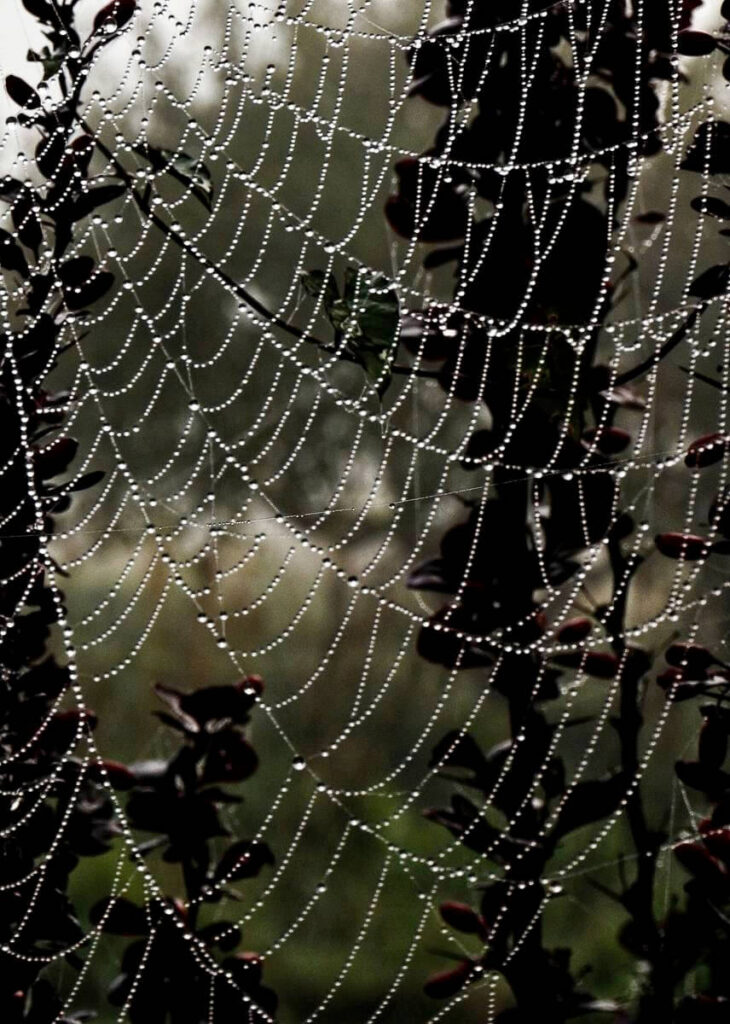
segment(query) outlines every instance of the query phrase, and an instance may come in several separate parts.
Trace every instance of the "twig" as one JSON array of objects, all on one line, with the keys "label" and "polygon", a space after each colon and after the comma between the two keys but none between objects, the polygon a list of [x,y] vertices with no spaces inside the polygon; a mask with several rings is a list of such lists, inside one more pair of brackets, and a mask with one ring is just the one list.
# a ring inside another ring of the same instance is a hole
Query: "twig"
[{"label": "twig", "polygon": [[[213,262],[204,263],[206,269],[210,269],[222,284],[265,320],[299,340],[315,345],[323,352],[336,356],[341,360],[359,364],[355,356],[340,348],[325,342],[280,318],[253,296],[249,291]],[[146,196],[140,194],[136,188],[134,179],[113,153],[92,130],[82,117],[79,122],[83,128],[93,139],[98,149],[114,167],[116,173],[126,184],[138,209],[168,238],[184,251],[200,262],[200,257],[185,238],[151,209]],[[426,369],[395,364],[390,369],[393,374],[406,375],[434,379],[438,378],[438,372]],[[184,179],[170,167],[171,175],[184,183]]]},{"label": "twig", "polygon": [[703,314],[707,307],[706,301],[693,310],[684,324],[680,325],[658,351],[653,353],[635,367],[618,375],[615,381],[615,386],[622,386],[634,380],[650,370],[661,361],[682,341],[697,319]]},{"label": "twig", "polygon": [[703,382],[704,382],[722,391],[727,391],[728,389],[724,383],[700,372],[681,365],[679,368],[684,372]]}]

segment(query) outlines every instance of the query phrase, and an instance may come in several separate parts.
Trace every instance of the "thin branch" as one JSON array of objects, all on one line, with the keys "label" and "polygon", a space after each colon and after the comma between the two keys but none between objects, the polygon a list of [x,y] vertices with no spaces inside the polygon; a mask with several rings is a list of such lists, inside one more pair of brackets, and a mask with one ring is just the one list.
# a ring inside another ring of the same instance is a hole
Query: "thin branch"
[{"label": "thin branch", "polygon": [[693,370],[684,366],[678,367],[684,372],[699,380],[712,386],[722,391],[727,391],[728,389],[726,385],[721,381],[719,381],[699,371]]},{"label": "thin branch", "polygon": [[[345,361],[359,365],[358,358],[344,350],[321,340],[274,314],[244,287],[212,261],[205,261],[205,269],[210,269],[222,284],[266,321],[301,341],[316,345],[322,351]],[[153,211],[146,195],[139,194],[132,176],[112,152],[92,130],[84,119],[80,119],[81,126],[94,139],[96,146],[114,168],[116,173],[128,187],[134,201],[138,208],[163,234],[200,263],[201,259],[184,237]],[[393,374],[414,376],[435,379],[439,376],[437,371],[395,364],[390,369]],[[184,179],[171,168],[170,172],[172,176],[184,183]]]},{"label": "thin branch", "polygon": [[659,350],[653,353],[635,367],[618,375],[615,381],[615,386],[622,386],[645,374],[661,361],[681,342],[697,320],[707,308],[708,303],[704,302],[693,310],[685,322],[677,328],[667,341],[661,346]]}]

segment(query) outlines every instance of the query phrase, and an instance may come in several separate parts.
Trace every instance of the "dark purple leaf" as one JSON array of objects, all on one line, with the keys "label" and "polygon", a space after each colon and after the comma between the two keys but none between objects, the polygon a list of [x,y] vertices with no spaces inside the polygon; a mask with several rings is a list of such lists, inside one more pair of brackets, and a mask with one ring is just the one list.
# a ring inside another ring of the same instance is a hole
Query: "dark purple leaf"
[{"label": "dark purple leaf", "polygon": [[703,842],[711,854],[723,862],[725,866],[730,868],[730,828],[721,828],[710,824],[707,829],[701,828],[703,835]]},{"label": "dark purple leaf", "polygon": [[574,644],[579,643],[587,637],[593,630],[593,621],[585,617],[578,617],[567,621],[559,628],[556,634],[556,640],[562,644]]},{"label": "dark purple leaf", "polygon": [[685,459],[685,464],[691,468],[704,468],[718,462],[722,461],[728,449],[729,441],[727,436],[716,433],[700,437],[689,445]]},{"label": "dark purple leaf", "polygon": [[721,865],[710,853],[703,843],[688,840],[675,845],[673,849],[675,856],[679,862],[703,887],[722,893],[727,889],[728,879],[727,874]]},{"label": "dark purple leaf", "polygon": [[716,660],[708,649],[698,644],[682,643],[675,643],[668,648],[665,654],[666,662],[676,668],[680,669],[690,678],[700,678]]},{"label": "dark purple leaf", "polygon": [[473,961],[463,960],[458,966],[449,970],[433,974],[424,985],[424,993],[433,998],[448,998],[459,992],[467,982],[474,968]]},{"label": "dark purple leaf", "polygon": [[700,536],[675,532],[666,532],[655,537],[655,543],[658,550],[667,557],[689,561],[696,561],[706,557],[710,552],[710,545],[706,538]]},{"label": "dark purple leaf", "polygon": [[482,918],[470,905],[455,901],[445,901],[439,905],[439,913],[446,924],[458,931],[468,934],[476,934],[483,937],[485,933],[485,925]]},{"label": "dark purple leaf", "polygon": [[100,763],[104,769],[104,776],[110,785],[116,790],[122,791],[131,789],[134,785],[136,781],[135,777],[131,770],[121,762],[107,760]]}]

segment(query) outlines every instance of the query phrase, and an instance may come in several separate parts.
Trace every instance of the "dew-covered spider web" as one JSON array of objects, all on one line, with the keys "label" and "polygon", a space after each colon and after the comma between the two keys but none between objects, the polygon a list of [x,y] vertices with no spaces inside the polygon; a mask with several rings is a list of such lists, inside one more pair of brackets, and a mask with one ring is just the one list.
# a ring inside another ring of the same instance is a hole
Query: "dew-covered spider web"
[{"label": "dew-covered spider web", "polygon": [[[445,926],[436,909],[445,898],[477,904],[489,881],[504,879],[504,863],[423,815],[462,786],[444,775],[450,751],[466,731],[487,747],[510,735],[500,667],[521,654],[562,659],[549,748],[513,816],[497,814],[502,833],[540,796],[555,754],[564,758],[563,803],[577,785],[612,768],[625,656],[613,671],[592,670],[612,649],[604,626],[560,634],[566,620],[619,621],[624,642],[658,656],[677,637],[727,657],[727,557],[699,558],[691,545],[719,542],[728,457],[699,474],[685,464],[691,442],[727,432],[727,299],[721,287],[699,295],[692,282],[724,258],[718,222],[690,202],[723,193],[712,163],[722,146],[710,129],[726,116],[726,85],[715,57],[667,57],[669,72],[651,84],[658,111],[656,127],[630,117],[620,138],[586,138],[581,122],[601,75],[595,61],[616,5],[605,0],[500,4],[490,21],[478,0],[461,3],[458,25],[429,36],[448,11],[431,0],[141,0],[134,16],[94,66],[81,98],[84,128],[99,141],[94,173],[130,184],[124,196],[79,223],[73,251],[91,255],[117,282],[85,319],[67,318],[56,382],[71,394],[65,429],[80,441],[73,478],[101,468],[106,476],[59,514],[44,557],[48,576],[64,593],[67,610],[57,643],[73,675],[73,702],[98,714],[99,726],[74,740],[66,755],[95,762],[154,763],[177,742],[152,714],[163,707],[153,685],[185,691],[260,674],[251,730],[259,771],[222,815],[230,831],[269,844],[275,860],[225,907],[261,958],[283,1021],[493,1021],[505,998],[499,972],[475,968],[469,983],[436,1002],[421,992],[429,973],[485,945]],[[534,588],[536,632],[503,621],[487,634],[458,618],[490,520],[495,474],[527,488],[527,519],[543,577]],[[639,785],[668,808],[658,866],[665,901],[679,887],[671,846],[698,826],[693,796],[672,774],[697,730],[654,681],[646,690],[638,766],[625,783],[626,799]],[[558,845],[539,877],[546,928],[576,924],[578,956],[600,910],[591,881],[605,882],[625,859],[622,799],[610,811]],[[78,885],[95,894],[145,901],[179,888],[175,868],[154,854],[134,855],[146,836],[126,821],[124,795],[110,785],[121,825],[117,842]],[[85,923],[78,972],[65,967],[67,951],[46,957],[69,1014],[93,1001],[102,1021],[126,1020],[134,995],[110,1010],[105,994],[123,947],[101,924]],[[513,201],[479,189],[488,176],[511,196],[517,180],[532,227],[533,263],[502,316],[480,298],[510,242],[499,221]],[[575,78],[573,126],[557,145],[532,146],[535,68],[556,45]],[[481,159],[462,142],[479,116],[490,133],[484,96],[508,36],[520,53],[519,93],[507,110],[514,147],[494,160],[487,140]],[[606,431],[616,451],[602,447],[601,417],[580,441],[585,457],[566,469],[562,457],[589,346],[606,372],[602,392],[618,411]],[[571,212],[579,201],[608,213],[595,296],[570,260],[555,270],[563,232],[580,241]],[[590,535],[590,502],[604,502],[605,535],[620,517],[632,517],[623,551],[644,558],[623,619],[610,616],[626,592],[610,585],[609,544]],[[585,534],[563,579],[548,563],[550,482],[572,488]],[[523,433],[559,345],[568,369],[557,394],[558,442],[531,463]],[[21,0],[6,0],[3,73],[34,74],[20,55],[39,43]],[[511,403],[511,428],[488,450],[469,440],[492,430],[488,403],[474,399],[496,368]],[[433,105],[413,71],[424,47],[441,47],[450,102]],[[189,955],[210,977],[209,1021],[225,1024],[216,1000],[236,979],[190,935]],[[473,524],[450,591],[439,593],[444,531],[468,520]],[[568,323],[542,299],[546,272],[555,289],[586,289],[582,316]],[[24,178],[29,134],[13,121],[3,135],[3,170]],[[638,28],[623,58],[640,86],[644,0],[625,3]],[[22,888],[29,915],[55,855],[53,845]],[[712,31],[721,25],[719,1],[694,11],[694,24]],[[239,1020],[273,1020],[272,1014],[241,992]],[[465,219],[426,245],[435,217]],[[668,1],[675,48],[686,6]],[[469,829],[497,820],[489,795]],[[450,377],[428,347],[436,336],[448,351]],[[509,784],[515,757],[504,757],[493,790]],[[602,498],[591,497],[590,480],[598,472],[612,482]],[[456,197],[453,210],[433,212],[442,188]],[[58,101],[52,74],[42,92],[43,105]],[[18,284],[6,278],[5,306],[16,301]],[[456,237],[464,255],[447,261]],[[509,902],[524,882],[503,889]],[[692,150],[696,169],[680,169]]]}]

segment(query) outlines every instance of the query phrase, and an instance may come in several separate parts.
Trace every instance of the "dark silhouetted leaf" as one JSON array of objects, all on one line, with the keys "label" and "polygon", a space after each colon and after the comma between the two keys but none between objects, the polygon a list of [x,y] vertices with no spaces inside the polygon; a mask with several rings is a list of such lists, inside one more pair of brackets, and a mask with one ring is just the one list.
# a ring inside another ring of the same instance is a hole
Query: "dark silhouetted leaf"
[{"label": "dark silhouetted leaf", "polygon": [[445,768],[459,768],[464,769],[471,773],[471,779],[462,780],[480,788],[486,788],[491,777],[495,773],[490,772],[490,763],[475,740],[470,734],[451,731],[442,738],[433,750],[429,763],[430,767],[439,766],[441,770]]},{"label": "dark silhouetted leaf", "polygon": [[22,244],[33,250],[37,254],[43,236],[37,212],[34,208],[34,195],[26,189],[16,197],[13,203],[11,213],[13,224],[17,232],[18,238]]},{"label": "dark silhouetted leaf", "polygon": [[559,813],[555,828],[555,835],[559,837],[567,834],[583,826],[610,816],[619,806],[627,791],[628,781],[625,775],[620,772],[605,779],[580,782],[569,793]]},{"label": "dark silhouetted leaf", "polygon": [[701,213],[722,219],[730,219],[730,205],[718,198],[709,196],[697,196],[691,202],[692,208]]},{"label": "dark silhouetted leaf", "polygon": [[114,31],[123,28],[132,18],[136,9],[136,0],[113,0],[97,12],[93,24],[94,32],[101,30]]},{"label": "dark silhouetted leaf", "polygon": [[5,83],[6,91],[12,100],[19,106],[30,109],[37,109],[40,105],[40,98],[37,92],[22,79],[15,75],[10,75],[6,76]]},{"label": "dark silhouetted leaf", "polygon": [[205,760],[202,777],[203,784],[214,783],[230,783],[242,781],[250,776],[256,769],[258,761],[255,751],[239,731],[232,729],[226,729],[216,733],[215,740]]},{"label": "dark silhouetted leaf", "polygon": [[80,287],[86,283],[93,273],[95,268],[96,264],[93,258],[89,256],[78,256],[68,260],[59,267],[58,271],[58,275],[64,288]]},{"label": "dark silhouetted leaf", "polygon": [[105,897],[91,908],[89,915],[92,925],[100,925],[103,919],[102,931],[112,934],[130,936],[146,935],[149,929],[147,918],[144,908],[140,907],[123,897]]},{"label": "dark silhouetted leaf", "polygon": [[436,249],[427,254],[423,261],[423,267],[427,270],[432,270],[442,266],[447,263],[458,259],[463,251],[463,246],[450,246]]},{"label": "dark silhouetted leaf", "polygon": [[65,471],[75,456],[78,449],[78,442],[68,436],[58,439],[37,452],[35,460],[36,471],[41,479],[46,479],[54,477]]},{"label": "dark silhouetted leaf", "polygon": [[104,471],[96,470],[83,475],[68,485],[67,490],[73,492],[77,492],[85,490],[95,486],[103,479],[105,475]]},{"label": "dark silhouetted leaf", "polygon": [[730,264],[720,264],[709,268],[693,281],[689,291],[690,295],[703,299],[709,299],[726,294],[730,280]]},{"label": "dark silhouetted leaf", "polygon": [[51,0],[22,0],[23,5],[27,11],[43,22],[47,23],[54,24],[56,15],[55,9]]},{"label": "dark silhouetted leaf", "polygon": [[720,800],[730,788],[730,775],[715,766],[702,764],[697,762],[678,761],[675,766],[675,771],[681,782],[693,789],[703,792],[712,800]]},{"label": "dark silhouetted leaf", "polygon": [[636,223],[649,225],[653,225],[664,222],[666,220],[666,216],[663,212],[652,210],[636,215],[634,219]]},{"label": "dark silhouetted leaf", "polygon": [[71,209],[71,217],[74,222],[89,215],[100,206],[117,199],[126,194],[127,186],[121,183],[96,187],[89,190],[73,201]]},{"label": "dark silhouetted leaf", "polygon": [[0,229],[0,267],[7,270],[17,272],[23,277],[27,277],[29,272],[27,261],[22,250],[7,231]]},{"label": "dark silhouetted leaf", "polygon": [[241,930],[235,923],[227,921],[219,921],[199,929],[198,937],[209,946],[216,946],[224,952],[229,952],[237,947],[241,939]]},{"label": "dark silhouetted leaf", "polygon": [[585,654],[582,665],[583,670],[589,675],[599,678],[606,679],[614,678],[618,671],[620,663],[619,658],[614,654],[610,652],[598,651],[590,651]]},{"label": "dark silhouetted leaf", "polygon": [[98,272],[83,285],[75,289],[64,290],[64,297],[68,308],[73,311],[85,308],[102,297],[110,290],[114,283],[114,276],[111,272]]},{"label": "dark silhouetted leaf", "polygon": [[704,32],[692,30],[684,30],[679,32],[677,49],[679,53],[685,56],[704,56],[713,52],[716,45],[715,39],[710,35]]},{"label": "dark silhouetted leaf", "polygon": [[722,174],[730,173],[730,122],[722,121],[705,121],[698,127],[685,159],[681,165],[682,169],[699,173]]},{"label": "dark silhouetted leaf", "polygon": [[56,175],[65,155],[66,141],[65,132],[55,132],[41,139],[36,149],[36,163],[38,168],[45,177],[51,179]]},{"label": "dark silhouetted leaf", "polygon": [[730,728],[730,721],[727,710],[714,705],[710,705],[703,709],[704,721],[700,733],[698,743],[698,757],[701,765],[716,768],[721,768],[727,755],[728,745],[728,736]]},{"label": "dark silhouetted leaf", "polygon": [[155,692],[169,707],[175,719],[184,731],[194,734],[204,730],[209,733],[228,728],[231,723],[241,725],[247,721],[249,712],[262,687],[260,678],[248,676],[232,685],[205,687],[190,693],[185,693],[158,683],[155,687]]},{"label": "dark silhouetted leaf", "polygon": [[9,176],[0,178],[0,198],[7,201],[16,197],[24,188],[23,184],[16,179]]}]

